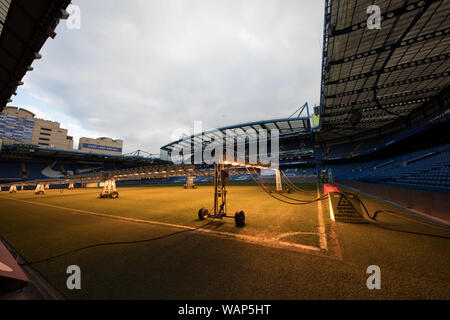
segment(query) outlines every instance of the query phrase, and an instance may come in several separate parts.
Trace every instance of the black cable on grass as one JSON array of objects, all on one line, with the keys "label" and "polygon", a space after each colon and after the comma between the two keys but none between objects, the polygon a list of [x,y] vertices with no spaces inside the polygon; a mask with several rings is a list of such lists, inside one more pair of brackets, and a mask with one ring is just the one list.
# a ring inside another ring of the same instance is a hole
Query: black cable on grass
[{"label": "black cable on grass", "polygon": [[352,193],[346,192],[340,193],[338,194],[345,195],[345,194],[353,196],[362,206],[365,212],[370,220],[375,220],[376,218],[376,214],[375,214],[371,216],[368,210],[363,202],[357,195]]},{"label": "black cable on grass", "polygon": [[304,190],[303,190],[299,188],[298,188],[287,179],[283,176],[284,172],[280,177],[283,182],[290,188],[293,190],[301,192],[304,192]]},{"label": "black cable on grass", "polygon": [[282,174],[282,179],[284,175],[284,180],[287,185],[298,191],[302,191],[300,192],[307,191],[297,186],[292,182],[291,181],[284,172],[280,170],[280,171]]},{"label": "black cable on grass", "polygon": [[[277,193],[278,195],[286,198],[290,200],[301,202],[305,203],[306,204],[314,202],[320,200],[322,200],[323,197],[318,198],[313,200],[306,200],[294,198],[288,196],[281,193]],[[254,172],[261,184],[265,186],[264,180],[262,178],[253,167]],[[269,189],[273,192],[274,192],[273,189]]]},{"label": "black cable on grass", "polygon": [[[386,213],[394,215],[403,218],[407,219],[406,218],[399,214],[389,210],[379,210],[375,211],[373,215],[370,215],[370,214],[367,208],[364,203],[357,195],[353,193],[346,192],[340,193],[339,191],[339,194],[343,195],[347,194],[353,196],[362,206],[366,214],[369,218],[369,222],[371,222],[371,224],[383,229],[398,232],[413,234],[426,236],[446,239],[450,239],[450,237],[447,236],[428,233],[416,232],[415,231],[401,230],[384,226],[378,223],[374,223],[371,221],[376,221],[376,216],[377,218],[378,214],[383,212]],[[427,224],[430,227],[437,228],[443,230],[445,229],[438,226]],[[448,231],[448,229],[444,230]]]},{"label": "black cable on grass", "polygon": [[[292,205],[303,205],[310,204],[314,202],[326,199],[326,196],[305,202],[292,202],[277,198],[271,192],[266,190],[264,185],[259,182],[254,178],[252,174],[248,168],[246,168],[247,171],[255,183],[262,188],[264,192],[265,192],[270,196],[279,201],[285,203]],[[296,199],[294,200],[298,201],[300,200]]]},{"label": "black cable on grass", "polygon": [[147,239],[127,241],[109,242],[99,243],[86,246],[75,249],[68,251],[43,259],[19,264],[20,266],[24,266],[37,264],[45,262],[52,262],[59,258],[84,250],[93,248],[97,247],[119,245],[136,244],[154,241],[170,237],[179,234],[183,233],[192,232],[203,228],[211,224],[215,219],[214,217],[212,220],[207,223],[196,228],[191,229],[187,229],[175,232],[161,236]]},{"label": "black cable on grass", "polygon": [[[384,226],[379,224],[373,224],[376,226],[380,228],[392,231],[406,233],[419,235],[433,237],[446,239],[450,239],[450,237],[448,236],[441,235],[429,233],[418,232],[405,230],[401,230]],[[379,210],[381,211],[376,211],[379,212],[385,212],[387,211]]]},{"label": "black cable on grass", "polygon": [[261,176],[257,173],[255,169],[253,168],[258,179],[258,180],[255,179],[248,169],[247,170],[252,178],[264,191],[277,200],[281,201],[282,202],[294,205],[299,205],[308,204],[321,200],[326,199],[323,197],[311,200],[305,200],[289,197],[283,194],[275,193],[277,194],[288,199],[296,201],[302,203],[294,203],[280,199],[274,196],[273,193],[274,191],[269,187],[270,191],[267,191],[266,188],[265,184]]},{"label": "black cable on grass", "polygon": [[375,218],[379,213],[380,213],[384,212],[401,218],[407,220],[425,225],[425,226],[434,228],[447,231],[448,233],[450,230],[450,228],[447,226],[441,226],[430,222],[422,221],[416,221],[401,214],[400,213],[389,210],[379,210],[374,213]]},{"label": "black cable on grass", "polygon": [[302,192],[306,192],[306,190],[299,188],[298,188],[291,182],[282,176],[281,177],[282,181],[290,188],[296,191]]}]

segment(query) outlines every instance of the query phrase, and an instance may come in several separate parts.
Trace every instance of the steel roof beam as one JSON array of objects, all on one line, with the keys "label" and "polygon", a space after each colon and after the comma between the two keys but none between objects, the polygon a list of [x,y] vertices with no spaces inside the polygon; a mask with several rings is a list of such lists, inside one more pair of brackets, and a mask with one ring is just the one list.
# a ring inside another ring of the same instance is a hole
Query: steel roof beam
[{"label": "steel roof beam", "polygon": [[[337,105],[329,106],[327,106],[327,109],[339,109],[343,108],[348,107],[365,104],[372,102],[376,102],[372,99],[366,99],[362,100],[349,103]],[[404,104],[418,103],[418,101],[425,99],[429,99],[427,96],[426,98],[422,98],[397,102],[395,103],[406,105]],[[369,108],[374,107],[369,105],[369,106],[366,107]],[[379,100],[384,100],[381,98],[379,98]],[[325,116],[327,115],[322,115]]]},{"label": "steel roof beam", "polygon": [[[447,86],[440,86],[438,87],[433,87],[419,90],[415,91],[411,91],[405,92],[395,93],[391,95],[386,95],[379,98],[378,99],[379,100],[384,100],[392,98],[407,96],[418,94],[421,94],[428,93],[440,90],[445,88]],[[340,94],[331,96],[327,96],[327,98],[336,98],[350,95],[354,94],[358,94],[355,92],[353,93]],[[368,100],[370,101],[374,101],[378,100],[375,98]]]},{"label": "steel roof beam", "polygon": [[392,66],[374,71],[359,74],[339,79],[326,82],[326,85],[340,84],[361,79],[379,75],[396,71],[428,64],[433,63],[440,61],[445,61],[450,58],[450,53],[445,53],[431,57],[428,57],[421,59],[405,63]]},{"label": "steel roof beam", "polygon": [[[441,0],[421,0],[406,5],[385,13],[381,15],[381,20],[384,21],[391,19],[410,12],[414,10],[418,10],[425,5],[426,2],[430,4]],[[365,20],[358,23],[336,30],[331,30],[329,37],[334,37],[346,34],[360,30],[366,28],[367,24]]]},{"label": "steel roof beam", "polygon": [[[373,55],[379,54],[386,51],[390,51],[393,45],[384,45],[384,46],[366,51],[361,53],[359,53],[342,58],[327,62],[329,66],[341,64],[358,59],[367,57]],[[417,36],[401,42],[398,48],[411,45],[425,41],[431,40],[442,36],[450,34],[450,28],[443,28],[445,29],[435,31],[427,34]]]},{"label": "steel roof beam", "polygon": [[[433,74],[422,76],[415,78],[408,78],[404,80],[392,82],[393,83],[386,83],[381,85],[369,87],[367,87],[355,90],[344,92],[343,92],[337,96],[336,97],[348,96],[349,95],[362,93],[380,89],[389,88],[402,85],[429,80],[434,80],[436,79],[448,77],[450,73],[448,70],[447,72],[437,73],[438,74]],[[327,96],[328,99],[331,96]]]}]

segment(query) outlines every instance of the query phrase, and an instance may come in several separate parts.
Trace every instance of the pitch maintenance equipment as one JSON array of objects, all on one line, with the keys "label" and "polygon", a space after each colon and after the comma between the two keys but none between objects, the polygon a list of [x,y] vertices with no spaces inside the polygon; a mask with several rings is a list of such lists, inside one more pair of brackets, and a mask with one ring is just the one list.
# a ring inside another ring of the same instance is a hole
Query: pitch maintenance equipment
[{"label": "pitch maintenance equipment", "polygon": [[217,219],[230,218],[234,218],[236,226],[241,227],[245,226],[245,214],[243,210],[237,211],[235,212],[234,216],[227,214],[227,193],[226,186],[229,182],[229,173],[230,165],[226,164],[217,164],[217,162],[214,166],[214,205],[213,212],[210,213],[208,209],[204,207],[200,208],[198,212],[198,216],[201,221],[207,218],[207,217]]},{"label": "pitch maintenance equipment", "polygon": [[100,198],[117,198],[119,197],[119,193],[117,192],[116,187],[115,179],[109,179],[104,182],[104,186],[102,191],[100,194]]},{"label": "pitch maintenance equipment", "polygon": [[198,187],[194,182],[195,176],[187,176],[187,180],[185,184],[184,185],[184,189],[197,189]]}]

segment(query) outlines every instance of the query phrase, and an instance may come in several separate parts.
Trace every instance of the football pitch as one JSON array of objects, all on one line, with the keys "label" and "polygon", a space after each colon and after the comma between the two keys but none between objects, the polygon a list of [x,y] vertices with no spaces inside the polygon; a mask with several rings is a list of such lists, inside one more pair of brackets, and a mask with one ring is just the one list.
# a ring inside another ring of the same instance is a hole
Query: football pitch
[{"label": "football pitch", "polygon": [[[319,201],[304,205],[292,205],[277,201],[253,185],[237,184],[228,186],[227,211],[233,216],[237,210],[244,210],[246,217],[245,227],[237,227],[232,219],[198,220],[198,210],[203,207],[210,209],[213,205],[213,186],[201,184],[198,189],[184,189],[180,186],[159,185],[118,188],[119,199],[98,199],[100,189],[50,190],[44,195],[35,195],[31,190],[15,193],[0,192],[0,235],[28,262],[37,261],[63,253],[71,252],[54,260],[41,262],[33,265],[53,286],[67,298],[137,298],[168,299],[173,298],[230,299],[375,298],[447,298],[450,281],[448,265],[450,261],[448,228],[436,225],[424,219],[405,214],[399,216],[380,215],[379,222],[383,229],[369,224],[354,224],[334,223],[329,216],[328,201]],[[367,276],[366,268],[370,265],[379,265],[383,273],[383,291],[369,291],[365,284]],[[66,284],[68,265],[79,265],[82,271],[82,290],[68,290]],[[301,184],[303,191],[289,194],[293,198],[311,200],[318,198],[324,192],[315,184]],[[401,214],[403,210],[361,195],[369,210],[394,210]],[[114,244],[71,251],[81,247],[110,242]],[[157,238],[164,237],[156,240],[133,243],[123,243]],[[173,236],[163,237],[176,232]]]}]

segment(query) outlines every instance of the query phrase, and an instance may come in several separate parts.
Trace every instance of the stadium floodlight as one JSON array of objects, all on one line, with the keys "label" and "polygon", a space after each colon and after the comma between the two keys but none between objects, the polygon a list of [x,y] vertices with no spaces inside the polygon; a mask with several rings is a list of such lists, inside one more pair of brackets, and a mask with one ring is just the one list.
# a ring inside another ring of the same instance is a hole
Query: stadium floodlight
[{"label": "stadium floodlight", "polygon": [[21,86],[25,83],[21,81],[18,81],[17,85],[18,83],[18,86]]},{"label": "stadium floodlight", "polygon": [[47,35],[53,39],[55,38],[57,34],[56,33],[53,29],[49,28],[47,31]]},{"label": "stadium floodlight", "polygon": [[35,59],[37,60],[42,58],[42,55],[39,53],[35,52]]},{"label": "stadium floodlight", "polygon": [[70,14],[69,12],[64,9],[61,9],[61,15],[60,19],[65,20],[67,20],[69,18]]},{"label": "stadium floodlight", "polygon": [[27,66],[27,71],[32,71],[35,69],[31,66]]},{"label": "stadium floodlight", "polygon": [[8,99],[7,102],[7,103],[11,103],[12,101],[12,99]]}]

